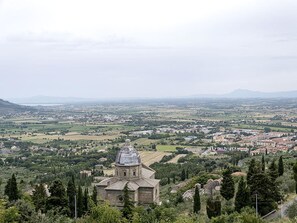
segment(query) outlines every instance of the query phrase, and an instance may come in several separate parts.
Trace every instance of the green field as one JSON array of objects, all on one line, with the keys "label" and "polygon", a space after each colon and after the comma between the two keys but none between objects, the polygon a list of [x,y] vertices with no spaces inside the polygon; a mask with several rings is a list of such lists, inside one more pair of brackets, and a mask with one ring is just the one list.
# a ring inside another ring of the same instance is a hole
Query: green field
[{"label": "green field", "polygon": [[161,151],[165,152],[166,151],[171,152],[176,151],[176,147],[179,147],[179,145],[157,145],[157,151]]}]

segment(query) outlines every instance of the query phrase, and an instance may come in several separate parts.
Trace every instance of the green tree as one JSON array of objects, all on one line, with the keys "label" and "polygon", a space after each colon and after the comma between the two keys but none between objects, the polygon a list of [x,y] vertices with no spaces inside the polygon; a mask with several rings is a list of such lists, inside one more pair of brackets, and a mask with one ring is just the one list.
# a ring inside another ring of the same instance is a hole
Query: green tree
[{"label": "green tree", "polygon": [[264,215],[268,213],[277,207],[273,193],[274,193],[273,187],[271,186],[272,184],[271,178],[266,174],[260,171],[252,177],[251,182],[250,189],[252,196],[252,203],[254,206],[256,202],[256,198],[255,194],[257,194],[258,208],[259,214]]},{"label": "green tree", "polygon": [[221,213],[221,202],[218,198],[214,199],[210,197],[207,200],[206,208],[208,217],[208,218],[212,219],[211,218],[219,216]]},{"label": "green tree", "polygon": [[195,188],[194,201],[193,210],[195,214],[196,212],[196,214],[200,211],[201,207],[201,203],[200,199],[199,188],[197,185]]},{"label": "green tree", "polygon": [[229,214],[225,214],[211,219],[210,223],[265,223],[265,222],[260,216],[256,216],[255,214],[255,210],[251,208],[243,208],[242,212],[240,213],[236,212]]},{"label": "green tree", "polygon": [[181,173],[181,181],[184,181],[186,178],[186,174],[184,168]]},{"label": "green tree", "polygon": [[231,171],[228,167],[223,173],[223,180],[221,186],[220,192],[223,197],[227,200],[233,199],[235,190],[234,181],[231,174]]},{"label": "green tree", "polygon": [[92,209],[89,216],[86,217],[86,221],[85,222],[107,223],[119,223],[123,222],[122,219],[122,215],[120,211],[116,208],[108,206],[110,205],[104,204],[102,205],[98,205],[92,208]]},{"label": "green tree", "polygon": [[235,198],[235,211],[240,212],[240,211],[243,207],[250,206],[251,204],[250,191],[243,177],[242,176],[239,182],[238,187],[238,189]]},{"label": "green tree", "polygon": [[268,173],[271,180],[270,183],[270,190],[272,191],[271,198],[272,196],[275,201],[280,201],[281,199],[280,191],[277,184],[276,180],[279,175],[277,167],[274,160],[273,160],[269,167]]},{"label": "green tree", "polygon": [[267,133],[271,132],[271,128],[267,127],[264,127],[264,132]]},{"label": "green tree", "polygon": [[7,185],[5,187],[5,195],[7,195],[9,200],[10,201],[14,201],[20,198],[16,179],[15,174],[12,174],[12,177],[7,181]]},{"label": "green tree", "polygon": [[271,178],[274,183],[275,181],[279,175],[278,172],[277,167],[275,163],[275,160],[273,160],[270,165],[268,171],[269,175]]},{"label": "green tree", "polygon": [[128,183],[126,183],[126,184],[123,191],[123,207],[122,211],[123,215],[126,219],[131,219],[132,215],[133,207],[134,206],[132,201],[131,200],[129,193]]},{"label": "green tree", "polygon": [[83,198],[83,209],[84,207],[83,212],[84,214],[88,213],[89,209],[89,205],[88,198],[89,200],[88,188],[85,188]]},{"label": "green tree", "polygon": [[76,190],[74,176],[72,176],[72,178],[68,181],[67,188],[68,205],[70,212],[70,217],[74,218],[75,216],[75,202]]},{"label": "green tree", "polygon": [[282,176],[284,172],[284,169],[283,158],[284,157],[280,156],[278,164],[278,172],[279,176]]},{"label": "green tree", "polygon": [[295,201],[287,208],[286,212],[286,216],[287,216],[291,219],[293,219],[297,217],[297,201]]},{"label": "green tree", "polygon": [[20,222],[20,215],[17,208],[14,206],[7,208],[6,207],[7,204],[6,203],[3,199],[0,199],[0,223],[13,223]]},{"label": "green tree", "polygon": [[293,176],[295,181],[295,185],[296,195],[297,193],[297,162],[296,162],[293,167]]},{"label": "green tree", "polygon": [[46,206],[47,210],[51,210],[53,209],[57,211],[62,214],[68,214],[69,212],[68,206],[68,202],[65,188],[61,180],[57,179],[59,180],[54,180],[49,189],[50,195],[47,200],[46,202]]},{"label": "green tree", "polygon": [[84,206],[83,203],[83,195],[81,186],[78,187],[78,191],[77,206],[77,216],[80,217],[83,215]]},{"label": "green tree", "polygon": [[35,185],[35,186],[32,197],[33,202],[35,206],[36,211],[40,210],[41,212],[45,212],[46,201],[47,197],[46,190],[43,184],[37,184],[39,185]]},{"label": "green tree", "polygon": [[30,219],[32,215],[35,211],[34,209],[34,205],[29,201],[27,201],[24,199],[18,199],[14,204],[14,205],[18,210],[19,215],[20,213],[20,217],[23,223],[24,222],[30,222]]},{"label": "green tree", "polygon": [[265,159],[264,154],[262,154],[261,165],[263,173],[264,171],[265,173]]},{"label": "green tree", "polygon": [[98,197],[97,193],[97,189],[95,185],[93,188],[92,199],[95,205],[97,205],[98,201],[97,203],[97,195]]},{"label": "green tree", "polygon": [[247,174],[247,184],[250,185],[251,185],[252,181],[251,183],[251,178],[260,171],[260,170],[259,166],[254,158],[253,158],[250,163],[249,166]]}]

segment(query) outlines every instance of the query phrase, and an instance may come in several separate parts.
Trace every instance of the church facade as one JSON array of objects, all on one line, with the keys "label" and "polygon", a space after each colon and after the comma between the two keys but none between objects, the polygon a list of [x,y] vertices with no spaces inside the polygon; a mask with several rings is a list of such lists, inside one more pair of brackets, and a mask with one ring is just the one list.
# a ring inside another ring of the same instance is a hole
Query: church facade
[{"label": "church facade", "polygon": [[115,163],[115,176],[102,180],[100,183],[96,185],[99,198],[104,200],[108,200],[112,206],[123,207],[123,191],[126,184],[128,185],[131,200],[137,205],[148,205],[153,203],[158,204],[159,202],[159,180],[155,179],[155,171],[141,162],[140,156],[136,149],[130,145],[130,141],[128,139],[124,146],[120,150],[117,155]]}]

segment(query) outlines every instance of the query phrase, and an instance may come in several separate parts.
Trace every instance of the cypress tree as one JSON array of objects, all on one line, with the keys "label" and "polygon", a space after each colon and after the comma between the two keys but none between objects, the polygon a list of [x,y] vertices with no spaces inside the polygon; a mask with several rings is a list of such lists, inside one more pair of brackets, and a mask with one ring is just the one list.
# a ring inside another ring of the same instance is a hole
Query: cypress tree
[{"label": "cypress tree", "polygon": [[284,172],[284,167],[283,160],[282,156],[280,156],[278,164],[278,172],[279,176],[282,176]]},{"label": "cypress tree", "polygon": [[168,177],[167,180],[167,184],[170,184],[171,182],[170,177]]},{"label": "cypress tree", "polygon": [[293,167],[293,176],[295,181],[295,185],[296,195],[297,193],[297,162],[296,162]]},{"label": "cypress tree", "polygon": [[264,154],[262,154],[262,158],[261,162],[262,160],[261,164],[263,165],[261,165],[263,173],[264,171],[265,173],[265,161]]},{"label": "cypress tree", "polygon": [[235,188],[233,179],[231,174],[231,170],[229,169],[228,169],[223,172],[223,179],[220,192],[223,197],[227,200],[229,200],[234,197]]},{"label": "cypress tree", "polygon": [[85,188],[84,192],[83,201],[83,212],[84,214],[88,213],[89,209],[88,198],[89,197],[88,194],[88,188]]},{"label": "cypress tree", "polygon": [[43,184],[38,184],[40,185],[36,185],[34,190],[33,193],[32,198],[36,211],[41,210],[39,211],[45,212],[45,208],[46,200],[47,196],[45,188]]},{"label": "cypress tree", "polygon": [[12,174],[12,177],[7,181],[7,185],[5,187],[5,195],[7,195],[9,200],[10,201],[14,201],[20,198],[18,190],[17,183],[16,179],[15,174]]},{"label": "cypress tree", "polygon": [[251,179],[253,175],[257,172],[256,169],[256,162],[254,158],[253,158],[250,163],[249,166],[247,174],[247,182],[249,186],[251,183]]},{"label": "cypress tree", "polygon": [[208,218],[216,217],[220,215],[221,213],[221,201],[218,199],[213,199],[209,197],[207,200],[206,208],[207,212]]},{"label": "cypress tree", "polygon": [[72,177],[69,181],[67,186],[67,190],[68,204],[70,212],[70,217],[74,218],[75,216],[75,203],[76,189],[75,185],[74,176],[72,176]]},{"label": "cypress tree", "polygon": [[93,188],[92,199],[95,205],[97,205],[98,201],[97,203],[97,189],[95,185]]},{"label": "cypress tree", "polygon": [[277,167],[275,163],[275,160],[273,160],[270,165],[269,167],[269,171],[268,169],[269,176],[270,176],[272,181],[275,182],[275,181],[278,176],[278,172]]},{"label": "cypress tree", "polygon": [[184,181],[186,178],[186,174],[184,168],[181,173],[181,181]]},{"label": "cypress tree", "polygon": [[244,207],[249,206],[251,204],[250,197],[250,193],[249,189],[246,184],[243,177],[242,176],[239,182],[238,187],[238,189],[235,198],[235,211],[240,212],[240,210]]},{"label": "cypress tree", "polygon": [[194,213],[196,213],[196,214],[200,211],[201,207],[201,203],[200,198],[199,189],[197,185],[195,188],[194,200],[194,204],[193,209]]},{"label": "cypress tree", "polygon": [[83,197],[82,190],[81,186],[78,187],[78,191],[77,206],[77,216],[80,217],[83,215],[84,206],[83,205]]},{"label": "cypress tree", "polygon": [[187,168],[186,173],[186,179],[189,179],[189,172]]},{"label": "cypress tree", "polygon": [[252,179],[252,183],[250,187],[251,194],[254,194],[251,197],[252,202],[253,206],[256,202],[256,199],[254,195],[256,193],[257,193],[258,205],[258,210],[261,215],[264,215],[268,213],[277,207],[277,202],[276,204],[274,194],[275,192],[272,185],[273,185],[271,178],[272,177],[269,177],[267,173],[259,172],[253,176]]},{"label": "cypress tree", "polygon": [[123,204],[124,202],[122,212],[123,216],[127,219],[131,219],[132,215],[133,207],[133,201],[132,203],[131,199],[129,195],[129,191],[128,184],[127,182],[126,184],[123,191]]},{"label": "cypress tree", "polygon": [[52,194],[48,198],[46,202],[46,208],[49,209],[56,209],[63,214],[69,214],[68,201],[66,191],[64,186],[61,180],[55,180],[52,184],[49,189],[50,194]]},{"label": "cypress tree", "polygon": [[250,163],[249,166],[247,174],[247,184],[250,186],[252,184],[251,180],[254,175],[261,171],[260,163],[259,162],[255,162],[257,161],[253,158]]}]

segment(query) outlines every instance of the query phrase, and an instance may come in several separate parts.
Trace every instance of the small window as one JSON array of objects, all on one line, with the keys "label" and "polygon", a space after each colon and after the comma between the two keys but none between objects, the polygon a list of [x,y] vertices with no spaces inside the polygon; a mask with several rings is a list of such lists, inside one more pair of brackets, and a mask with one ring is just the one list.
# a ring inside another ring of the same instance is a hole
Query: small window
[{"label": "small window", "polygon": [[126,176],[126,172],[124,172],[124,176]]},{"label": "small window", "polygon": [[123,196],[121,195],[119,195],[118,198],[121,203],[123,200]]},{"label": "small window", "polygon": [[133,176],[136,176],[136,172],[134,170],[133,172]]}]

